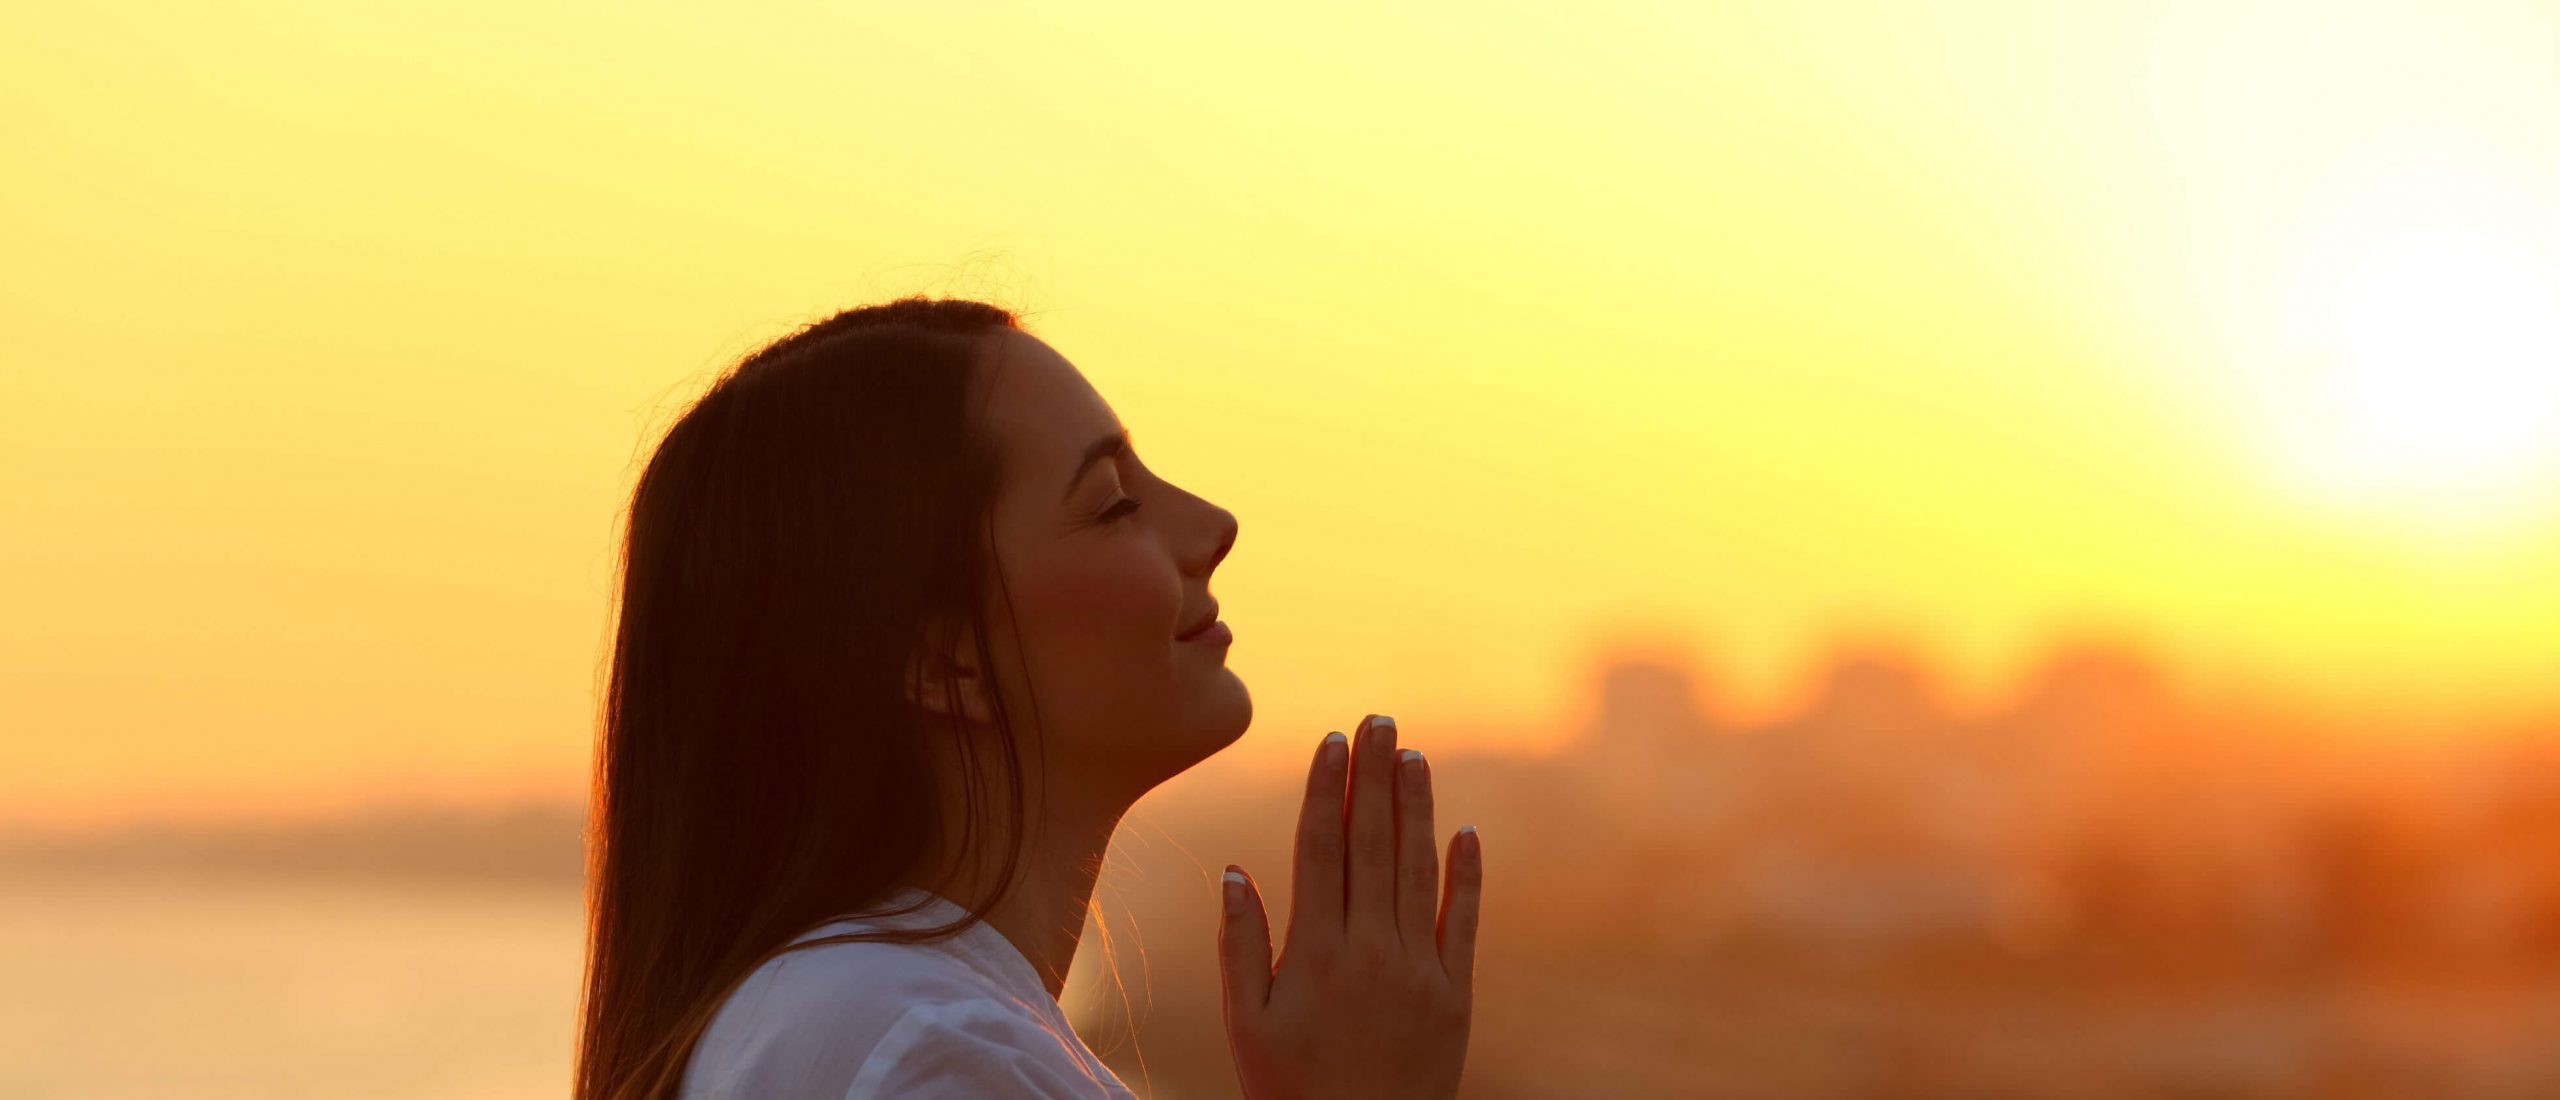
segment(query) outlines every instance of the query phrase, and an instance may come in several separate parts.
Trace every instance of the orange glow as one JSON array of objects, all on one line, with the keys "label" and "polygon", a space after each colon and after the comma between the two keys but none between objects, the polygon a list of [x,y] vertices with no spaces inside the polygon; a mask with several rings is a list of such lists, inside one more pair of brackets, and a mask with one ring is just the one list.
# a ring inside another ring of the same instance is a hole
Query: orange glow
[{"label": "orange glow", "polygon": [[1881,633],[1924,653],[1956,704],[1989,705],[2055,640],[2086,626],[2136,637],[2195,682],[2363,716],[2377,738],[2458,716],[2528,714],[2560,694],[2560,506],[2550,296],[2560,256],[2560,120],[2545,12],[2515,4],[2420,16],[2132,3],[1908,11],[1660,9],[1632,36],[1559,12],[1377,16],[1354,38],[1237,12],[1086,11],[1070,26],[1024,10],[947,27],[939,10],[617,13],[488,4],[407,18],[377,9],[30,8],[0,51],[15,177],[0,319],[14,365],[0,385],[0,659],[9,817],[84,820],[143,806],[317,806],[399,792],[577,791],[587,763],[618,507],[664,416],[726,359],[827,309],[916,290],[983,295],[1023,309],[1151,441],[1151,465],[1239,514],[1242,539],[1215,583],[1260,714],[1236,753],[1267,763],[1373,709],[1515,747],[1554,745],[1588,660],[1633,628],[1692,654],[1736,717],[1785,714],[1838,640]]}]

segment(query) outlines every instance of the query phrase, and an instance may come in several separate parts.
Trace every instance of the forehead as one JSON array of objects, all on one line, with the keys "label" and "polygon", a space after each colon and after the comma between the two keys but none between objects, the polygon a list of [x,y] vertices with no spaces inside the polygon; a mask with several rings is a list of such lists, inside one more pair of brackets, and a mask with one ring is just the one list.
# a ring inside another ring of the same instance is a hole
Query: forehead
[{"label": "forehead", "polygon": [[1018,330],[1006,329],[997,334],[991,360],[992,372],[984,409],[988,429],[999,443],[1006,469],[1007,491],[1044,487],[1055,496],[1089,442],[1120,428],[1116,414],[1074,365],[1040,339]]}]

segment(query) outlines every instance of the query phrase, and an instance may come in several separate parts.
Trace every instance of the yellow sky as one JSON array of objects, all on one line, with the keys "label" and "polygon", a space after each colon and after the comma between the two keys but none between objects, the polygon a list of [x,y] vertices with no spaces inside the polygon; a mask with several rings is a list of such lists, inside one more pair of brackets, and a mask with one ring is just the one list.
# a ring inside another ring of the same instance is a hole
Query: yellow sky
[{"label": "yellow sky", "polygon": [[2058,629],[2092,623],[2146,637],[2194,682],[2279,684],[2321,708],[2516,711],[2560,695],[2560,17],[2544,4],[1858,4],[1290,5],[568,5],[23,5],[0,18],[0,149],[12,171],[0,237],[0,816],[75,819],[151,805],[313,804],[386,792],[578,791],[586,773],[619,507],[656,428],[725,361],[828,310],[918,290],[995,297],[1081,366],[1140,437],[1152,467],[1238,513],[1242,538],[1215,582],[1258,717],[1238,754],[1296,760],[1321,732],[1388,711],[1426,748],[1436,727],[1534,743],[1578,720],[1590,658],[1620,626],[1686,638],[1730,715],[1779,709],[1835,639],[1892,634],[1934,655],[1959,706],[1995,699]]}]

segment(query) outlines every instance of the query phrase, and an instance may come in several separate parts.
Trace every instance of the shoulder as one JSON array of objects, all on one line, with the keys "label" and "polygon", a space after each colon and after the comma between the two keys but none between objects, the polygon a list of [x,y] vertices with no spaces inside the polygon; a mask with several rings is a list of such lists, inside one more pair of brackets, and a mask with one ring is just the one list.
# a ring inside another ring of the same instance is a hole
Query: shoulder
[{"label": "shoulder", "polygon": [[686,1068],[686,1100],[752,1096],[785,1098],[838,1096],[865,1059],[908,1010],[919,1005],[961,1003],[988,998],[999,993],[962,960],[930,944],[851,941],[790,949],[764,961],[728,994],[697,1041]]},{"label": "shoulder", "polygon": [[841,1100],[961,1100],[965,1098],[1004,1098],[1011,1100],[1095,1100],[1126,1095],[1109,1089],[1074,1052],[1075,1037],[1057,1034],[1045,1022],[1009,1002],[983,999],[910,1005],[884,1037],[844,1091]]},{"label": "shoulder", "polygon": [[729,995],[711,1026],[764,1035],[812,1033],[836,1044],[884,1034],[908,1008],[922,1004],[961,1003],[1008,996],[1005,991],[952,951],[947,943],[853,942],[815,944],[785,951],[765,961]]},{"label": "shoulder", "polygon": [[[1079,1064],[1037,1012],[941,945],[852,941],[798,948],[769,959],[732,992],[702,1036],[688,1065],[684,1097],[714,1100],[730,1097],[839,1100],[870,1096],[935,1097],[933,1082],[947,1077],[961,1095],[1046,1097],[1085,1096],[1055,1071],[1083,1077]],[[1013,1075],[1023,1083],[1000,1088],[984,1084],[988,1072]]]},{"label": "shoulder", "polygon": [[884,941],[857,941],[800,946],[767,959],[739,990],[751,985],[797,1009],[875,1014],[892,1004],[898,1008],[921,1001],[952,1001],[1004,995],[1004,990],[956,954],[949,942],[903,943]]}]

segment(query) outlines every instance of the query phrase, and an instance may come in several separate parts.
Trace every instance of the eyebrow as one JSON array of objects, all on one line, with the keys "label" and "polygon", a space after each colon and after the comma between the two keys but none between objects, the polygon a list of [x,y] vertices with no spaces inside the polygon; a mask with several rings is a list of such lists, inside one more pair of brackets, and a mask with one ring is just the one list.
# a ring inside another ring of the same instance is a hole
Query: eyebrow
[{"label": "eyebrow", "polygon": [[1124,426],[1118,433],[1100,438],[1087,446],[1077,464],[1066,482],[1064,495],[1071,495],[1073,490],[1093,464],[1105,458],[1126,454],[1131,442],[1131,432]]}]

